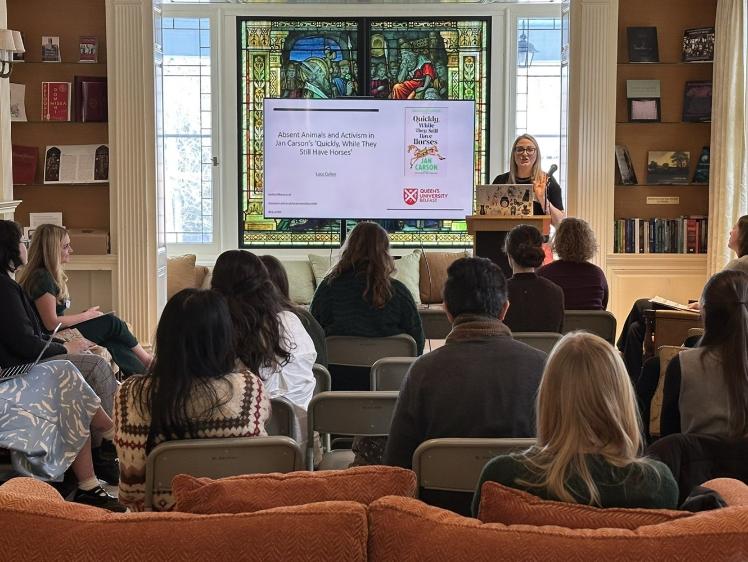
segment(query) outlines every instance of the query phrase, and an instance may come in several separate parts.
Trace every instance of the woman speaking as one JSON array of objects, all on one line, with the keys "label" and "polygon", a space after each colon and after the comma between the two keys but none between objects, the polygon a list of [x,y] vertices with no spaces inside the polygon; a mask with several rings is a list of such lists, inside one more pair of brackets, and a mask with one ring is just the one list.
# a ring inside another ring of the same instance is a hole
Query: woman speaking
[{"label": "woman speaking", "polygon": [[528,134],[522,134],[514,141],[510,163],[510,171],[498,176],[493,180],[492,184],[533,184],[534,195],[533,215],[550,215],[552,226],[556,227],[566,216],[563,206],[561,188],[554,178],[540,169],[541,156],[538,144],[534,137]]}]

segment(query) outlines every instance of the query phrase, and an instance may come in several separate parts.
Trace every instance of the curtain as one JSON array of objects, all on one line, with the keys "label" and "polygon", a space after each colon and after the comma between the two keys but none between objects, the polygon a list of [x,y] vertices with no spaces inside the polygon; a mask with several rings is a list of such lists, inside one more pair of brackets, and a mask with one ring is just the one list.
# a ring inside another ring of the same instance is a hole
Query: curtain
[{"label": "curtain", "polygon": [[748,0],[719,0],[716,14],[712,120],[711,135],[710,192],[709,196],[710,218],[708,243],[709,249],[708,273],[712,274],[722,269],[728,260],[735,256],[727,247],[729,232],[739,216],[748,213],[748,88],[747,84],[748,34]]}]

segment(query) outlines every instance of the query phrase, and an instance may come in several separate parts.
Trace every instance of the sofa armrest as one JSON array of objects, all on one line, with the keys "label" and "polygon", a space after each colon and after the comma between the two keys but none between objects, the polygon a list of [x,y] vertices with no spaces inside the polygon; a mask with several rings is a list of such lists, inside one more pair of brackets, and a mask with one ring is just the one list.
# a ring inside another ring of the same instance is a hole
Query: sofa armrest
[{"label": "sofa armrest", "polygon": [[703,487],[716,491],[727,502],[728,506],[744,506],[748,505],[748,485],[740,480],[729,478],[717,478],[708,481],[702,484]]}]

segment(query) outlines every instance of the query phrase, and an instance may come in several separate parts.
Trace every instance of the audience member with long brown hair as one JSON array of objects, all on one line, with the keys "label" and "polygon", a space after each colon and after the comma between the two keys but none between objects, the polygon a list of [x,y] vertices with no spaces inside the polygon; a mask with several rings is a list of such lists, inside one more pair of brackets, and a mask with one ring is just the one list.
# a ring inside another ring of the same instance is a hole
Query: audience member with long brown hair
[{"label": "audience member with long brown hair", "polygon": [[487,481],[494,481],[507,486],[522,489],[542,498],[608,507],[675,508],[678,500],[678,487],[668,467],[661,463],[641,456],[642,444],[640,422],[633,388],[618,352],[600,337],[588,333],[574,332],[563,337],[549,355],[537,395],[537,445],[522,453],[500,456],[489,462],[483,470],[473,502],[473,510],[477,514],[482,484]]},{"label": "audience member with long brown hair", "polygon": [[661,423],[662,434],[679,433],[699,433],[730,437],[748,437],[748,273],[735,270],[726,270],[715,274],[707,283],[702,294],[701,305],[704,327],[704,333],[697,347],[682,351],[668,365],[664,387]]},{"label": "audience member with long brown hair", "polygon": [[[419,355],[423,352],[424,338],[420,318],[413,297],[404,284],[391,278],[395,268],[389,249],[389,239],[386,231],[375,222],[361,222],[351,231],[343,248],[340,260],[317,288],[311,304],[311,312],[324,329],[327,336],[339,335],[343,336],[384,337],[404,333],[415,338]],[[365,376],[357,376],[349,372],[347,376],[338,370],[339,377],[333,373],[333,390],[363,390],[369,388],[368,372]]]}]

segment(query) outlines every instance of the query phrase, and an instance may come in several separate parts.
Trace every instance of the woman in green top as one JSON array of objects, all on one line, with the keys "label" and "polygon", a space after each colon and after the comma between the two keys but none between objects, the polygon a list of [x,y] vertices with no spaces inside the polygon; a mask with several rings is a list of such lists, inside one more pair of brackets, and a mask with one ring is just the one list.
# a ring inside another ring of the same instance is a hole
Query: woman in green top
[{"label": "woman in green top", "polygon": [[46,223],[34,230],[29,256],[28,264],[20,271],[18,281],[34,303],[39,316],[45,328],[50,332],[59,323],[65,328],[76,328],[83,337],[107,349],[124,374],[145,373],[153,357],[142,348],[125,323],[113,314],[103,314],[97,306],[78,314],[64,315],[70,304],[66,276],[63,269],[63,264],[68,262],[73,251],[67,231],[62,227]]},{"label": "woman in green top", "polygon": [[633,388],[620,355],[612,346],[599,337],[588,333],[574,332],[563,337],[550,353],[539,388],[536,407],[537,445],[522,453],[496,457],[484,467],[473,501],[473,512],[478,513],[482,483],[486,481],[494,481],[507,486],[522,489],[543,498],[605,507],[676,508],[678,499],[678,487],[668,467],[662,463],[639,456],[642,448],[640,422]]}]

